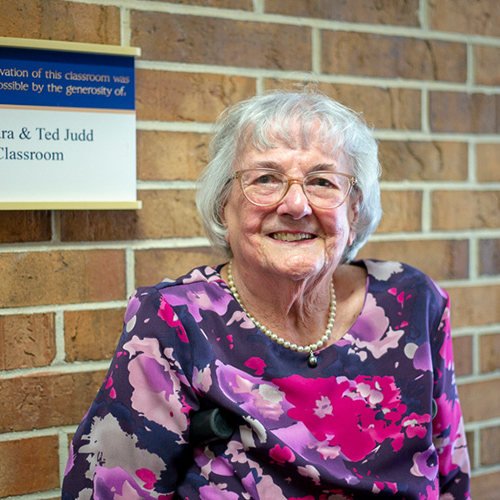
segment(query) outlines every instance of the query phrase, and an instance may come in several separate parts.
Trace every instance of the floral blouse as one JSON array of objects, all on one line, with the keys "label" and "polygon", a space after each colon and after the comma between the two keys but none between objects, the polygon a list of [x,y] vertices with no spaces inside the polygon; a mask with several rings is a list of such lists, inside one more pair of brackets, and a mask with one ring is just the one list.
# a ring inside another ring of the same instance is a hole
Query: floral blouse
[{"label": "floral blouse", "polygon": [[[447,294],[424,274],[401,263],[364,260],[354,264],[365,267],[368,274],[365,304],[355,324],[339,341],[317,352],[318,366],[308,366],[308,354],[291,351],[264,336],[244,312],[219,274],[221,268],[201,267],[176,280],[137,290],[130,300],[119,345],[103,385],[73,439],[63,485],[63,499],[197,499],[328,500],[381,498],[461,500],[469,498],[469,463],[461,413],[455,381]],[[236,423],[229,437],[201,443],[190,438],[190,422],[198,411],[216,408],[233,416]]]}]

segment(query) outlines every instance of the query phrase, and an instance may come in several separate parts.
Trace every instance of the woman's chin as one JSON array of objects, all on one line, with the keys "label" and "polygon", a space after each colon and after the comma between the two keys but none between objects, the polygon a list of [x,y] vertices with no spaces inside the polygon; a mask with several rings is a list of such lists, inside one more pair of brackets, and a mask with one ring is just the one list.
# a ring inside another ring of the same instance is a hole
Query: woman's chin
[{"label": "woman's chin", "polygon": [[291,257],[287,259],[272,263],[272,270],[283,277],[287,277],[292,280],[301,280],[315,278],[319,277],[325,273],[325,262],[323,258],[319,259],[308,259],[303,256]]}]

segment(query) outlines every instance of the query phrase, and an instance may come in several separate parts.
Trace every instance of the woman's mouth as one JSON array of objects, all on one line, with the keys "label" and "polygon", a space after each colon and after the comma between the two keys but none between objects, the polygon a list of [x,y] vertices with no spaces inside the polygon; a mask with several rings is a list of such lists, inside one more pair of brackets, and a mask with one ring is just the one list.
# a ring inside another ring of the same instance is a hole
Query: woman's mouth
[{"label": "woman's mouth", "polygon": [[292,242],[297,241],[308,240],[316,238],[316,236],[312,234],[308,233],[300,233],[278,232],[270,233],[268,236],[275,240],[287,242]]}]

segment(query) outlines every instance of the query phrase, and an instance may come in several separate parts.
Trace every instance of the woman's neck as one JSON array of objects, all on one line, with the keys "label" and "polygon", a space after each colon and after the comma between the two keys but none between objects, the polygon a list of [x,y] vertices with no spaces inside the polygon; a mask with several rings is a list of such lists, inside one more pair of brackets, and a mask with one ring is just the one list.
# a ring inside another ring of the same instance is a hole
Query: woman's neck
[{"label": "woman's neck", "polygon": [[[330,298],[329,288],[332,278],[334,283],[337,305],[335,321],[327,346],[336,342],[350,329],[362,311],[366,297],[367,272],[363,266],[349,265],[340,265],[332,276],[331,272],[315,283],[286,279],[281,280],[270,276],[259,276],[257,280],[246,277],[237,264],[233,262],[233,278],[242,302],[249,314],[279,336],[299,345],[308,345],[321,337],[325,330],[329,314]],[[221,271],[222,278],[228,283],[227,265]]]},{"label": "woman's neck", "polygon": [[[232,262],[232,277],[241,301],[248,313],[274,333],[288,341],[301,345],[308,345],[318,340],[325,331],[329,315],[331,297],[330,288],[332,273],[325,273],[319,278],[314,278],[299,280],[291,279],[286,276],[278,276],[269,274],[256,276],[246,272],[244,266],[239,266],[237,262]],[[223,278],[228,281],[227,266],[222,271]]]}]

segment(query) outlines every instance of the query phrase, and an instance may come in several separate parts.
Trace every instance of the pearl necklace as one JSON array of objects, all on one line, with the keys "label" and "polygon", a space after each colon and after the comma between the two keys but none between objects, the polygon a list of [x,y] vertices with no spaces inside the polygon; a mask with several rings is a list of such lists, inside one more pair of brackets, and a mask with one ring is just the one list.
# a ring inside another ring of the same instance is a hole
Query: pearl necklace
[{"label": "pearl necklace", "polygon": [[308,364],[311,368],[317,366],[318,360],[314,352],[323,347],[330,337],[335,319],[336,311],[336,299],[333,278],[330,285],[330,298],[329,315],[326,329],[322,337],[317,341],[311,344],[304,346],[300,346],[294,343],[290,343],[268,329],[253,316],[248,311],[241,300],[233,279],[232,272],[232,260],[228,265],[228,282],[230,290],[237,301],[243,310],[252,321],[267,337],[286,348],[301,353],[309,353]]}]

